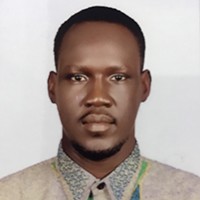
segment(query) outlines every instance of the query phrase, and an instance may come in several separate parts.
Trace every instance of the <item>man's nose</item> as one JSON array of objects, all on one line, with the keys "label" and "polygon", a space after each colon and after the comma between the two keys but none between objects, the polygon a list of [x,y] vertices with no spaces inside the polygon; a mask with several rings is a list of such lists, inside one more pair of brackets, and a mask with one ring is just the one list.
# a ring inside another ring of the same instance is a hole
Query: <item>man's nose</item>
[{"label": "man's nose", "polygon": [[103,106],[107,107],[111,107],[112,105],[112,98],[110,97],[108,85],[101,80],[97,80],[92,84],[91,84],[88,90],[88,94],[85,102],[85,106],[88,107],[92,106],[99,107]]}]

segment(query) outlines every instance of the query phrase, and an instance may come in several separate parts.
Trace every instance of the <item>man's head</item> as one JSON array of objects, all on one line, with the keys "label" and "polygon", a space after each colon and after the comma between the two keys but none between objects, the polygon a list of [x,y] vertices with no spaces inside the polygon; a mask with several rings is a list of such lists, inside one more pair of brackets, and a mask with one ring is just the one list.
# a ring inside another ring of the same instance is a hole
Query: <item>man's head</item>
[{"label": "man's head", "polygon": [[66,21],[59,28],[54,41],[54,54],[55,64],[57,68],[57,61],[59,56],[60,48],[63,38],[65,34],[73,25],[78,24],[85,22],[90,22],[94,21],[95,22],[100,21],[104,22],[115,23],[126,27],[135,37],[137,41],[139,49],[141,61],[141,69],[143,68],[145,53],[145,41],[144,36],[141,29],[137,23],[137,22],[122,12],[116,9],[112,8],[99,6],[94,6],[96,7],[91,7],[83,10],[73,15]]},{"label": "man's head", "polygon": [[[144,47],[144,39],[141,31],[138,25],[134,21],[119,11],[110,8],[98,7],[93,7],[80,12],[71,17],[68,22],[64,23],[59,30],[55,40],[55,57],[57,73],[51,71],[48,82],[49,95],[53,103],[56,103],[62,124],[63,128],[63,147],[65,151],[72,156],[75,152],[82,156],[92,160],[99,160],[107,158],[119,152],[124,152],[123,155],[129,152],[133,149],[135,141],[134,135],[135,127],[135,121],[138,109],[141,102],[145,101],[149,94],[150,88],[150,77],[149,72],[141,69],[143,65]],[[133,25],[128,25],[132,21]],[[108,18],[111,20],[102,20]],[[131,31],[128,27],[132,27]]]}]

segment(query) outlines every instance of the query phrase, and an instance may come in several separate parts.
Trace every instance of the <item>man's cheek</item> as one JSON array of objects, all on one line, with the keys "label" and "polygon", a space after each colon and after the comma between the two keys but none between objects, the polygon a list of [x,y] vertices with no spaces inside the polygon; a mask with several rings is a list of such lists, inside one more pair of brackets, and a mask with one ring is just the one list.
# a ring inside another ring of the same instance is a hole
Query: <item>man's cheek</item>
[{"label": "man's cheek", "polygon": [[85,95],[81,92],[80,93],[76,93],[74,97],[74,101],[75,101],[77,105],[80,105],[83,101]]}]

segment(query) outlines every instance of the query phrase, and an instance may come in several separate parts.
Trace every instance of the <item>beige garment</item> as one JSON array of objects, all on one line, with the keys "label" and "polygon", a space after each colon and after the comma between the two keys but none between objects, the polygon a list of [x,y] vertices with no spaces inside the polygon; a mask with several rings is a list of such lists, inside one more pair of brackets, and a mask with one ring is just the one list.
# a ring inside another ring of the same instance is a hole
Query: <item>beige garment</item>
[{"label": "beige garment", "polygon": [[144,176],[141,186],[141,200],[200,200],[200,177],[197,176],[187,172],[180,170],[174,168],[166,165],[164,165],[158,162],[147,159],[145,159],[150,165],[149,171],[147,171],[146,176]]},{"label": "beige garment", "polygon": [[[52,163],[56,162],[55,161],[55,157],[51,159],[43,162],[28,168],[17,173],[9,176],[0,180],[0,200],[73,200],[70,192],[64,180],[58,172],[57,173]],[[200,178],[196,176],[191,174],[159,163],[142,157],[141,159],[147,161],[148,165],[148,169],[145,174],[140,184],[141,196],[140,200],[200,200]],[[129,200],[131,193],[129,192],[133,190],[131,182],[126,190],[127,200]],[[106,200],[106,199],[99,196],[98,199]]]}]

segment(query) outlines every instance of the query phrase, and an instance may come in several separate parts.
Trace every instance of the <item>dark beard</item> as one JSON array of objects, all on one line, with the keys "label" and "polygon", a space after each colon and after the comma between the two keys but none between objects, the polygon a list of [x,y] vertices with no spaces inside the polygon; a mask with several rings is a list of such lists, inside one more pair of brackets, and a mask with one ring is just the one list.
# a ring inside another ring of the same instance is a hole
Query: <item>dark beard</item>
[{"label": "dark beard", "polygon": [[112,148],[105,150],[98,150],[96,151],[88,150],[84,147],[76,142],[72,141],[72,145],[77,152],[82,156],[90,160],[95,161],[100,161],[110,157],[114,155],[121,150],[122,146],[124,145],[125,141],[122,142]]}]

